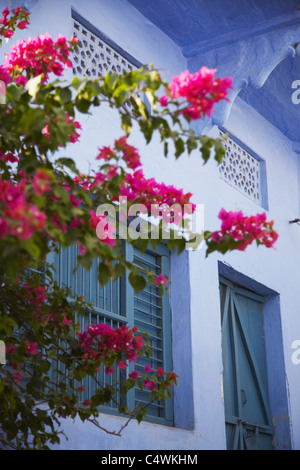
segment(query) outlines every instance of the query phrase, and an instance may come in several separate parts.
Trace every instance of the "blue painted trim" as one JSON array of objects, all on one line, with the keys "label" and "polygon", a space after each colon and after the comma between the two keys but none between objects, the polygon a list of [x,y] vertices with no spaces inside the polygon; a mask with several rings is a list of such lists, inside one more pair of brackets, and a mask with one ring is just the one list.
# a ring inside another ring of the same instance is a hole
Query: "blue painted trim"
[{"label": "blue painted trim", "polygon": [[97,28],[91,23],[83,17],[71,6],[71,15],[73,19],[79,22],[92,33],[112,48],[121,55],[135,67],[140,68],[144,65],[124,50],[116,43],[104,33]]},{"label": "blue painted trim", "polygon": [[251,24],[251,28],[241,28],[227,34],[223,34],[212,39],[202,41],[191,44],[182,48],[182,52],[184,57],[188,58],[202,54],[217,49],[230,46],[240,41],[250,40],[257,36],[265,35],[274,31],[289,28],[300,23],[300,12],[296,11],[292,11],[294,12],[274,17],[258,23],[254,27]]},{"label": "blue painted trim", "polygon": [[194,405],[195,399],[194,393],[192,337],[191,298],[190,263],[189,252],[185,250],[179,255],[175,250],[171,255],[171,278],[170,295],[172,319],[173,366],[175,372],[179,374],[178,384],[174,389],[174,427],[191,431],[195,429],[195,409]]},{"label": "blue painted trim", "polygon": [[260,174],[261,196],[261,204],[258,204],[266,210],[269,210],[268,198],[267,179],[267,173],[266,162],[257,154],[243,142],[234,135],[230,133],[227,129],[221,126],[218,126],[221,131],[228,135],[229,138],[234,141],[237,145],[243,149],[250,155],[260,163]]}]

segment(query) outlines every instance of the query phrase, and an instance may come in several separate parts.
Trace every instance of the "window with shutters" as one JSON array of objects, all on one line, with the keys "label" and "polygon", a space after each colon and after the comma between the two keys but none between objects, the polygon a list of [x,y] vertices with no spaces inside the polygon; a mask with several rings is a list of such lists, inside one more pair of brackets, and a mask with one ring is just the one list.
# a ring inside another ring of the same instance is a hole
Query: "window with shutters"
[{"label": "window with shutters", "polygon": [[[95,259],[89,272],[80,267],[75,272],[78,249],[75,245],[62,250],[57,254],[53,254],[53,263],[55,270],[54,278],[61,287],[67,287],[71,290],[70,301],[72,301],[72,295],[83,295],[86,302],[90,302],[93,306],[93,311],[87,311],[84,317],[78,316],[81,332],[89,325],[95,323],[106,323],[114,328],[127,323],[130,327],[137,326],[141,332],[148,332],[152,351],[151,358],[139,358],[134,365],[130,364],[128,370],[120,371],[117,367],[111,376],[105,375],[103,367],[98,373],[97,379],[104,384],[111,384],[114,379],[121,380],[123,374],[129,374],[133,369],[142,371],[148,363],[154,371],[159,366],[168,371],[172,369],[171,332],[171,317],[168,293],[161,297],[158,286],[146,285],[144,290],[136,294],[126,276],[114,281],[110,280],[104,288],[99,283],[97,274],[100,261]],[[160,245],[155,252],[151,251],[141,252],[129,245],[124,248],[126,252],[126,257],[129,261],[138,263],[153,271],[157,275],[163,273],[169,277],[170,261],[169,250],[164,245]],[[172,399],[166,402],[154,402],[148,409],[148,417],[151,421],[172,426],[173,420]],[[146,389],[142,391],[137,387],[127,395],[127,404],[132,410],[137,402],[142,404],[146,403],[150,392]],[[82,384],[85,389],[81,397],[84,401],[94,394],[96,384],[92,378],[86,378]],[[115,403],[109,403],[102,411],[114,413],[118,407]]]}]

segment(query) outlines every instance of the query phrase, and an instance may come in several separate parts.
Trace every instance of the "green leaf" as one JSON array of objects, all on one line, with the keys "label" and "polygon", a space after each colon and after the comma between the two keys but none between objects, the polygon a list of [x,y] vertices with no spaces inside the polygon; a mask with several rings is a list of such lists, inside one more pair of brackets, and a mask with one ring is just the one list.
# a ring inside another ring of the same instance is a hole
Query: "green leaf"
[{"label": "green leaf", "polygon": [[105,85],[107,85],[109,89],[113,90],[116,86],[116,84],[119,80],[120,76],[116,73],[109,73],[104,77],[104,81]]},{"label": "green leaf", "polygon": [[[82,79],[81,81],[76,75],[72,80],[71,85],[75,90],[78,90],[80,87],[82,83]],[[84,81],[86,81],[85,79]]]},{"label": "green leaf", "polygon": [[209,160],[211,153],[211,149],[213,145],[213,139],[209,137],[205,136],[200,136],[200,141],[202,145],[200,149],[202,156],[203,159],[205,163]]},{"label": "green leaf", "polygon": [[165,141],[164,144],[164,156],[167,157],[168,155],[168,142]]},{"label": "green leaf", "polygon": [[175,157],[178,158],[184,152],[185,148],[184,142],[180,137],[175,140]]},{"label": "green leaf", "polygon": [[79,111],[84,114],[88,113],[89,109],[91,105],[91,101],[85,96],[81,95],[78,95],[75,99],[75,105],[78,110]]},{"label": "green leaf", "polygon": [[192,136],[188,138],[187,143],[187,147],[188,153],[190,153],[195,149],[197,148],[197,140],[193,137]]},{"label": "green leaf", "polygon": [[141,408],[137,414],[136,413],[136,418],[139,424],[140,424],[143,419],[145,418],[147,411],[147,409],[142,407]]},{"label": "green leaf", "polygon": [[148,247],[149,241],[149,240],[145,238],[146,239],[138,238],[139,239],[135,240],[135,244],[137,248],[140,252],[144,253]]},{"label": "green leaf", "polygon": [[101,405],[105,404],[106,400],[105,400],[103,392],[101,390],[97,390],[97,393],[91,398],[93,407],[97,407]]},{"label": "green leaf", "polygon": [[65,157],[60,157],[62,158],[58,158],[55,162],[57,164],[59,164],[63,166],[67,166],[72,171],[75,173],[78,173],[78,171],[75,164],[73,159]]},{"label": "green leaf", "polygon": [[130,115],[128,114],[122,114],[121,121],[121,126],[125,133],[128,135],[130,134],[132,128],[132,124]]},{"label": "green leaf", "polygon": [[146,286],[146,281],[144,277],[142,275],[131,272],[129,275],[129,280],[136,293],[137,293],[143,290]]},{"label": "green leaf", "polygon": [[71,99],[72,97],[72,93],[69,87],[65,87],[61,88],[57,88],[57,90],[56,90],[61,99],[62,103],[64,104],[68,103]]},{"label": "green leaf", "polygon": [[135,96],[132,100],[134,101],[140,114],[146,122],[148,119],[148,112],[146,107],[142,100],[137,96]]},{"label": "green leaf", "polygon": [[102,262],[101,262],[99,266],[98,277],[100,283],[103,288],[107,283],[111,277],[111,273],[107,265]]},{"label": "green leaf", "polygon": [[184,250],[186,246],[186,242],[184,238],[183,237],[181,238],[175,239],[171,239],[167,241],[167,245],[170,250],[172,251],[175,249],[177,249],[177,253],[179,254],[184,251]]},{"label": "green leaf", "polygon": [[45,115],[43,110],[42,109],[34,108],[27,108],[23,113],[19,123],[19,127],[21,128],[23,133],[27,134],[31,134],[33,131],[37,130],[42,131],[40,130],[44,127],[45,121]]},{"label": "green leaf", "polygon": [[221,164],[225,154],[225,149],[224,147],[221,139],[215,139],[214,145],[215,151],[215,160],[220,164]]},{"label": "green leaf", "polygon": [[24,93],[24,88],[22,87],[18,87],[14,85],[9,85],[6,90],[6,94],[7,102],[13,102],[11,103],[18,102],[19,102],[21,97]]}]

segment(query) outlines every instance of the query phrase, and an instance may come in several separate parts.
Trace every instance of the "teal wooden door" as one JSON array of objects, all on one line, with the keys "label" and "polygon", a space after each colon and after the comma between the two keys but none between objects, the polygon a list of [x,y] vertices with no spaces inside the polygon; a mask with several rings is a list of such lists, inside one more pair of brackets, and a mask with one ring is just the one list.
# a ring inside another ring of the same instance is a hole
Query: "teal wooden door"
[{"label": "teal wooden door", "polygon": [[249,291],[236,286],[221,277],[220,282],[220,293],[222,324],[223,385],[224,395],[226,430],[227,448],[231,450],[272,450],[273,427],[269,409],[267,375],[263,318],[263,298]]}]

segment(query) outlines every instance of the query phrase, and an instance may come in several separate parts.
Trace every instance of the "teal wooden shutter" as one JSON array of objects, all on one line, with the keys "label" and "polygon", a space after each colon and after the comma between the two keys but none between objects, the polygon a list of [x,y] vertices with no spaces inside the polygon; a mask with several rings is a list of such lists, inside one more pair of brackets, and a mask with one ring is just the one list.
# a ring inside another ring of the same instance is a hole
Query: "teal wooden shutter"
[{"label": "teal wooden shutter", "polygon": [[[135,370],[144,371],[144,368],[148,363],[155,372],[158,366],[161,367],[166,371],[172,370],[171,316],[168,293],[161,297],[157,286],[147,284],[144,290],[135,294],[131,286],[127,283],[127,293],[129,300],[130,309],[133,313],[133,324],[139,328],[139,330],[148,333],[152,350],[152,354],[150,358],[139,358],[134,366]],[[142,266],[146,269],[153,271],[157,276],[161,273],[170,276],[170,264],[169,251],[165,246],[161,245],[154,251],[147,251],[142,253],[138,250],[128,246],[128,259],[132,262],[136,262],[138,266]],[[147,409],[147,414],[151,421],[171,425],[173,424],[173,406],[172,399],[166,401],[152,403]],[[131,405],[132,409],[138,402],[142,405],[147,403],[150,392],[145,388],[142,392],[137,386]]]},{"label": "teal wooden shutter", "polygon": [[247,290],[236,286],[221,277],[220,284],[220,292],[222,323],[223,386],[224,392],[227,447],[234,450],[272,450],[273,426],[269,408],[268,395],[267,371],[264,336],[263,313],[263,298]]},{"label": "teal wooden shutter", "polygon": [[[79,330],[84,331],[88,325],[95,323],[105,323],[115,328],[127,323],[126,312],[123,306],[121,296],[122,291],[121,287],[122,279],[114,281],[110,280],[103,289],[98,280],[98,269],[100,261],[96,258],[92,264],[91,268],[88,272],[81,266],[75,271],[77,257],[79,253],[76,245],[60,250],[59,254],[53,253],[49,261],[53,262],[55,270],[54,279],[59,285],[70,289],[69,299],[72,303],[72,298],[76,295],[83,295],[86,301],[93,304],[93,311],[87,311],[85,316],[75,315],[76,320],[79,324]],[[103,365],[96,376],[97,381],[104,385],[112,385],[114,380],[120,380],[127,373],[119,370],[116,366],[114,373],[108,377],[105,373]],[[75,386],[84,386],[85,390],[79,397],[83,401],[91,397],[94,393],[97,386],[95,381],[92,377],[87,377]],[[58,362],[53,365],[52,380],[62,381],[67,380],[65,373],[65,366]],[[109,411],[115,414],[117,407],[117,403],[121,401],[121,397],[116,397],[116,400],[111,402],[104,407],[100,407],[100,411]]]},{"label": "teal wooden shutter", "polygon": [[[53,263],[55,270],[54,278],[60,286],[70,288],[70,302],[74,295],[83,295],[86,301],[92,303],[94,312],[88,311],[84,317],[78,315],[77,320],[80,325],[80,330],[84,331],[87,325],[94,323],[106,323],[114,328],[127,323],[130,327],[136,326],[149,334],[152,351],[150,359],[139,359],[135,365],[130,364],[129,373],[134,369],[142,371],[148,362],[154,371],[160,366],[166,371],[172,371],[171,331],[171,316],[168,293],[161,298],[158,287],[149,285],[141,292],[135,294],[127,275],[115,281],[110,280],[103,289],[98,280],[98,274],[99,260],[94,260],[91,268],[88,272],[81,267],[74,271],[79,250],[75,245],[61,250],[58,254],[52,253],[48,261]],[[169,250],[161,244],[155,252],[151,251],[141,252],[127,243],[124,250],[127,259],[132,262],[138,262],[147,269],[151,270],[157,275],[163,273],[168,277],[170,273],[170,265]],[[173,421],[173,412],[172,399],[167,402],[155,402],[148,409],[148,417],[153,421],[171,425]],[[141,391],[137,388],[127,395],[129,409],[133,409],[137,402],[145,405],[150,391]],[[121,371],[115,367],[115,373],[107,377],[102,366],[97,376],[97,380],[103,384],[112,384],[113,380],[120,380],[128,371]],[[91,378],[87,378],[78,387],[82,385],[86,388],[80,399],[84,400],[92,396],[96,387],[95,381]],[[64,380],[64,364],[57,364],[52,368],[57,371],[52,377],[56,380]],[[101,411],[116,412],[117,403],[111,402],[110,406],[102,407]]]}]

